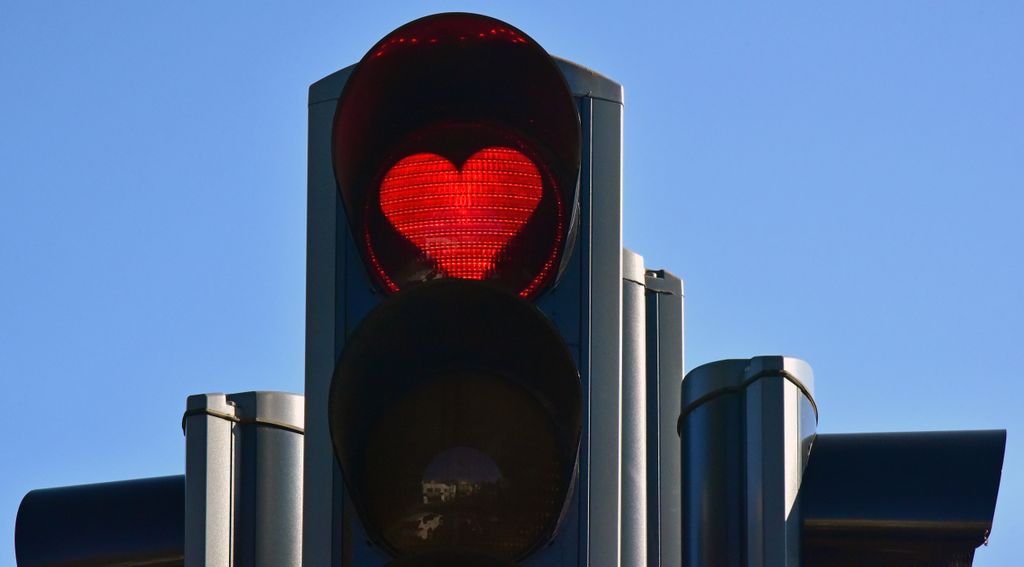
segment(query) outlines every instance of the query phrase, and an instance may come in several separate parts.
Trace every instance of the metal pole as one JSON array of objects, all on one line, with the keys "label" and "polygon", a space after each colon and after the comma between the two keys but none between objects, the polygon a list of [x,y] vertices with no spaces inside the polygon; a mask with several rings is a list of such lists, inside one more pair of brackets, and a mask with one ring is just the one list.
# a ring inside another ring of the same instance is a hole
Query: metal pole
[{"label": "metal pole", "polygon": [[745,360],[726,360],[709,363],[691,371],[684,380],[679,423],[682,457],[682,533],[684,566],[798,567],[800,522],[796,496],[816,428],[817,412],[813,400],[813,376],[810,366],[798,359],[779,356],[763,356]]},{"label": "metal pole", "polygon": [[303,396],[278,392],[246,392],[235,394],[203,394],[189,397],[184,422],[186,437],[186,512],[185,567],[301,567],[303,451]]},{"label": "metal pole", "polygon": [[185,495],[185,567],[232,567],[232,522],[231,496],[233,488],[233,431],[236,418],[234,405],[229,402],[225,394],[202,394],[187,397],[183,426],[186,438]]},{"label": "metal pole", "polygon": [[647,566],[647,462],[646,430],[647,424],[646,389],[646,377],[645,273],[642,256],[623,248],[622,381],[622,489],[621,566]]},{"label": "metal pole", "polygon": [[301,567],[304,399],[301,395],[278,392],[247,392],[228,396],[236,405],[240,421],[236,431],[236,512],[235,543],[236,565],[258,567]]},{"label": "metal pole", "polygon": [[647,270],[645,278],[646,289],[647,429],[648,567],[678,567],[681,563],[680,528],[680,447],[676,429],[680,408],[681,385],[684,365],[683,312],[683,285],[679,278],[663,270]]}]

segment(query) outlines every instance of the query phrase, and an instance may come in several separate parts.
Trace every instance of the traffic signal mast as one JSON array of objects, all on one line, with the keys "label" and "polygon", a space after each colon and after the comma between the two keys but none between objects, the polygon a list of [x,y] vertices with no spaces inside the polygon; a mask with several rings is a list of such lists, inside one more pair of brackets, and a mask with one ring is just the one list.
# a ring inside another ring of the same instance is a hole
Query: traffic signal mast
[{"label": "traffic signal mast", "polygon": [[268,391],[190,396],[185,414],[186,472],[185,476],[31,491],[19,509],[15,542],[20,566],[131,565],[238,567],[431,567],[435,566],[626,567],[964,566],[989,533],[1001,473],[1005,431],[818,436],[813,374],[807,362],[781,355],[716,361],[683,375],[683,285],[666,271],[647,269],[641,256],[622,247],[622,86],[580,65],[552,57],[522,31],[487,16],[452,12],[422,18],[392,31],[358,62],[310,86],[305,396]]}]

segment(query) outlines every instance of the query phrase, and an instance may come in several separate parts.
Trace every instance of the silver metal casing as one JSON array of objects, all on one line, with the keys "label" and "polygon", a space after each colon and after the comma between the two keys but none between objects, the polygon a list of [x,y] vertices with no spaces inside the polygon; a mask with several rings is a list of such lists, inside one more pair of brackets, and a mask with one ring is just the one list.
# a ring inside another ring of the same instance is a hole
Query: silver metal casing
[{"label": "silver metal casing", "polygon": [[301,395],[279,392],[246,392],[233,394],[203,394],[189,396],[183,423],[186,439],[185,518],[185,567],[297,567],[301,566],[304,402]]}]

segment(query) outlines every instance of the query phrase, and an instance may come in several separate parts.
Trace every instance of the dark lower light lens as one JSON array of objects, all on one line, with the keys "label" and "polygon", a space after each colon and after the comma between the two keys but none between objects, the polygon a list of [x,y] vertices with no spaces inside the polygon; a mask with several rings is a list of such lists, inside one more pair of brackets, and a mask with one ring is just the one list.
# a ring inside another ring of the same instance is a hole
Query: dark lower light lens
[{"label": "dark lower light lens", "polygon": [[444,279],[422,284],[396,294],[372,312],[347,339],[332,380],[329,405],[331,439],[351,501],[368,536],[398,559],[413,561],[402,565],[494,565],[521,560],[552,538],[567,508],[576,468],[582,424],[582,391],[578,372],[567,345],[544,314],[518,296],[485,282],[465,279]]},{"label": "dark lower light lens", "polygon": [[371,435],[366,460],[367,496],[372,503],[367,510],[373,523],[379,526],[388,546],[402,554],[447,549],[456,549],[510,559],[526,554],[561,510],[559,494],[564,479],[560,471],[556,431],[549,416],[524,388],[488,374],[466,372],[428,380],[381,416]]}]

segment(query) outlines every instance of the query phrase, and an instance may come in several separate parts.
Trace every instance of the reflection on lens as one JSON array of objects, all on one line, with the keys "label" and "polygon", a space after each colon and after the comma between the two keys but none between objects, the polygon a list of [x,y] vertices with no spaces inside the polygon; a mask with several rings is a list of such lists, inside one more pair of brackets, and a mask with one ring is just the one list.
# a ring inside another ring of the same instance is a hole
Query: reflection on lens
[{"label": "reflection on lens", "polygon": [[517,559],[539,543],[544,531],[560,512],[562,483],[555,430],[548,413],[524,388],[492,376],[475,373],[462,373],[429,380],[402,400],[378,422],[374,437],[388,442],[370,441],[367,464],[371,497],[376,504],[369,512],[382,529],[387,545],[402,554],[451,549],[482,553],[498,558]]},{"label": "reflection on lens", "polygon": [[501,473],[494,461],[484,453],[468,447],[458,447],[440,452],[428,466],[422,481],[424,504],[442,504],[458,502],[466,503],[493,498],[497,493],[501,479]]},{"label": "reflection on lens", "polygon": [[[445,540],[460,539],[460,534],[478,538],[486,532],[493,532],[500,519],[495,513],[502,488],[502,476],[495,462],[485,454],[469,447],[456,447],[440,452],[427,467],[421,483],[423,510],[406,518],[395,538],[412,547],[422,543],[428,544]],[[452,533],[457,530],[466,534]]]}]

